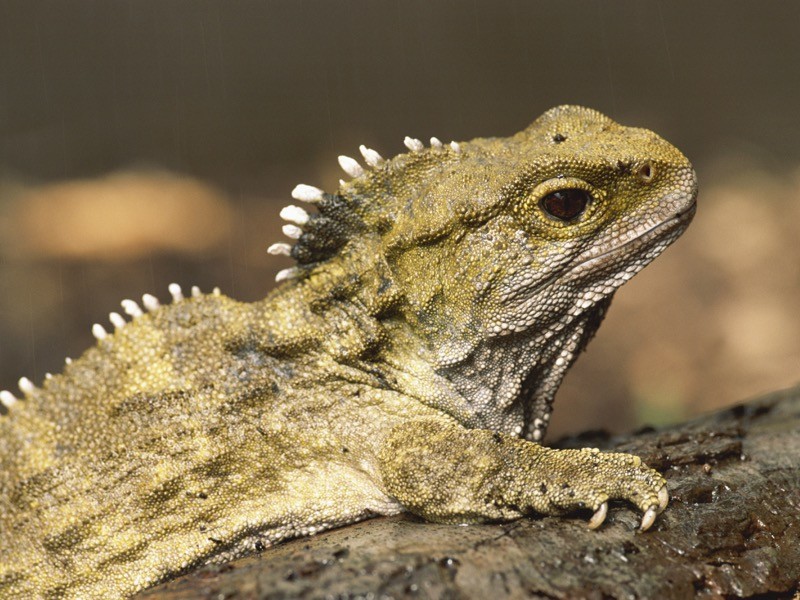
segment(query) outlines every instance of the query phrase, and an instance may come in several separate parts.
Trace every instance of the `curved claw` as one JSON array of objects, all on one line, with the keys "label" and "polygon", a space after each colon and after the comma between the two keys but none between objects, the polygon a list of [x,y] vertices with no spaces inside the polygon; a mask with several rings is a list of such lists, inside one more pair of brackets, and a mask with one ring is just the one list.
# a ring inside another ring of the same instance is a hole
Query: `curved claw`
[{"label": "curved claw", "polygon": [[658,513],[657,511],[658,507],[654,505],[647,509],[642,519],[640,530],[645,531],[649,529],[653,524]]},{"label": "curved claw", "polygon": [[659,514],[664,511],[668,504],[669,500],[669,494],[665,485],[658,491],[658,499],[659,503],[658,512]]},{"label": "curved claw", "polygon": [[599,527],[605,520],[607,515],[608,509],[608,502],[603,502],[593,515],[588,524],[588,528],[593,530]]}]

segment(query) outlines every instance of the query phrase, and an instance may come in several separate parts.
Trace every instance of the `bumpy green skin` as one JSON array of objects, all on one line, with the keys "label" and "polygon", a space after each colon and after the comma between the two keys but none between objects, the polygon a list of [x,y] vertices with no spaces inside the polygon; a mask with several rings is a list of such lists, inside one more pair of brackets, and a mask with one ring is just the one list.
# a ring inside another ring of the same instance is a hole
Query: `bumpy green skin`
[{"label": "bumpy green skin", "polygon": [[[103,340],[0,417],[0,597],[121,598],[200,564],[223,561],[277,542],[376,515],[409,510],[431,520],[468,523],[513,518],[529,513],[562,514],[578,507],[600,508],[607,498],[626,498],[645,512],[665,499],[664,479],[632,457],[591,451],[555,451],[536,444],[546,430],[552,399],[562,377],[597,328],[615,290],[648,263],[684,230],[694,212],[696,178],[682,153],[649,131],[622,127],[595,111],[559,106],[510,139],[476,139],[456,149],[445,146],[400,155],[326,195],[291,252],[298,262],[298,276],[256,304],[243,304],[217,294],[182,300],[142,315]],[[590,191],[594,199],[581,217],[569,224],[547,217],[538,201],[555,189],[577,187]]]}]

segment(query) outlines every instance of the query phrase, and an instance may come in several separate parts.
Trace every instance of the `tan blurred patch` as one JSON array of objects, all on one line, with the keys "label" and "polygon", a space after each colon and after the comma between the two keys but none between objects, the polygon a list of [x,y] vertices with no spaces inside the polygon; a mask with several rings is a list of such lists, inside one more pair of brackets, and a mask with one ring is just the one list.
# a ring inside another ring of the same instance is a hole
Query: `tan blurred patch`
[{"label": "tan blurred patch", "polygon": [[162,171],[116,173],[97,179],[78,180],[21,189],[3,195],[9,196],[3,203],[2,236],[5,254],[36,258],[76,259],[122,261],[159,251],[171,251],[181,253],[196,253],[214,248],[230,235],[232,220],[232,210],[227,199],[221,192],[198,180]]}]

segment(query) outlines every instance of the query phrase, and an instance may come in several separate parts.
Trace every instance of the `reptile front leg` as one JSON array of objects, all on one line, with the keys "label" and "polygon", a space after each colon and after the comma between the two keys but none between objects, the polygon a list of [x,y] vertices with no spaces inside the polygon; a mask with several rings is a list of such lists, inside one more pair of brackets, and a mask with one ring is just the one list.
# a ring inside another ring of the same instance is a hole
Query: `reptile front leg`
[{"label": "reptile front leg", "polygon": [[644,512],[640,529],[647,530],[669,502],[665,479],[635,456],[617,453],[602,453],[595,449],[558,450],[489,430],[469,429],[439,419],[418,419],[395,426],[383,445],[379,456],[383,480],[388,492],[411,512],[431,521],[450,523],[471,523],[513,519],[528,514],[560,515],[583,507],[595,511],[589,523],[590,528],[599,527],[605,519],[608,499],[626,499]]}]

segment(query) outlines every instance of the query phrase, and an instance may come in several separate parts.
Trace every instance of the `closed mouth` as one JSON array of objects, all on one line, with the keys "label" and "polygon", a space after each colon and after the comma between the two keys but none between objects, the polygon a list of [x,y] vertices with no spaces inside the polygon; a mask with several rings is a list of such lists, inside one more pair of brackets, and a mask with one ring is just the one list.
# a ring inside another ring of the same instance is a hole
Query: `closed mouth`
[{"label": "closed mouth", "polygon": [[602,261],[604,258],[621,253],[627,248],[635,246],[649,245],[646,243],[686,227],[696,211],[696,199],[687,209],[662,222],[651,227],[635,237],[598,255],[585,258],[568,270],[571,272],[578,270],[587,265]]}]

